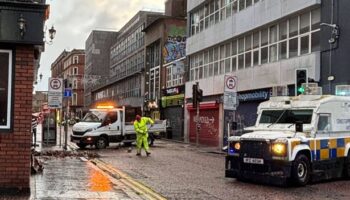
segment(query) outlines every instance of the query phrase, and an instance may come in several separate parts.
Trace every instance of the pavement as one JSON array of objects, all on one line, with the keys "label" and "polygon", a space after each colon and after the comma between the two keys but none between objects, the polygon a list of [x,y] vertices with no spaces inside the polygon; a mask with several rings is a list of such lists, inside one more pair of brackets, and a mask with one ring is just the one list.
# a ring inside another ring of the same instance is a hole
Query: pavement
[{"label": "pavement", "polygon": [[[30,176],[30,184],[31,194],[14,194],[8,195],[0,194],[0,199],[17,200],[28,199],[32,200],[41,199],[58,199],[56,200],[78,199],[82,200],[87,199],[111,199],[115,200],[142,199],[163,199],[150,195],[153,192],[146,188],[142,189],[142,186],[137,186],[138,183],[130,179],[120,174],[112,168],[101,162],[97,165],[98,159],[93,162],[78,154],[70,153],[73,149],[68,144],[66,152],[64,151],[64,135],[62,131],[62,139],[58,133],[55,144],[45,144],[50,140],[43,141],[41,136],[42,126],[39,124],[37,131],[36,145],[35,149],[39,154],[44,155],[38,157],[43,166],[43,171]],[[54,156],[47,156],[48,152],[55,152]]]}]

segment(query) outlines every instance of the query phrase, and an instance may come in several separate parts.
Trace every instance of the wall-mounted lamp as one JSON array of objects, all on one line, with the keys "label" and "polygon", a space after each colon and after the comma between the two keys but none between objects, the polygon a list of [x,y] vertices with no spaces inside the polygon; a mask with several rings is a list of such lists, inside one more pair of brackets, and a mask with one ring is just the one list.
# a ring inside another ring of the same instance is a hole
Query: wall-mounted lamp
[{"label": "wall-mounted lamp", "polygon": [[50,46],[53,42],[51,41],[55,38],[56,32],[56,31],[53,25],[48,31],[49,31],[49,36],[50,40],[48,41],[47,42],[44,36],[44,39],[45,43],[49,44]]},{"label": "wall-mounted lamp", "polygon": [[20,16],[17,21],[19,30],[20,32],[21,38],[23,38],[26,31],[26,21],[23,17],[23,14],[20,14]]},{"label": "wall-mounted lamp", "polygon": [[40,73],[39,77],[40,81],[41,81],[43,77],[42,73]]},{"label": "wall-mounted lamp", "polygon": [[331,44],[334,44],[336,42],[340,35],[339,26],[335,24],[323,23],[321,23],[320,26],[326,26],[331,28],[332,29],[331,34],[331,38],[327,41]]}]

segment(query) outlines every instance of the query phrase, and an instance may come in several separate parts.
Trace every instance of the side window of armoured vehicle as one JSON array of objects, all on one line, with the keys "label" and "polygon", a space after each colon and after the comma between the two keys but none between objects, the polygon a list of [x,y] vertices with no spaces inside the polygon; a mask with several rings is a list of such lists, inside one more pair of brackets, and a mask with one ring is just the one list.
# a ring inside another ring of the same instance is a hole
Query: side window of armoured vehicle
[{"label": "side window of armoured vehicle", "polygon": [[317,128],[317,132],[322,133],[322,132],[326,132],[330,130],[331,130],[331,115],[329,114],[319,114],[318,119]]}]

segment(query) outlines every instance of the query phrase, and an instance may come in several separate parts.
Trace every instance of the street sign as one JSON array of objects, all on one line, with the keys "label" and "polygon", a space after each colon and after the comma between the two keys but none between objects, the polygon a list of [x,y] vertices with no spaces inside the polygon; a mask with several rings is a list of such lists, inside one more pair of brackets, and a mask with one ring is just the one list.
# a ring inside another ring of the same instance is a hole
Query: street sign
[{"label": "street sign", "polygon": [[48,107],[52,109],[61,108],[62,108],[62,96],[63,80],[60,78],[49,78],[48,97]]},{"label": "street sign", "polygon": [[224,95],[224,110],[236,110],[238,105],[237,94],[236,92],[225,92]]},{"label": "street sign", "polygon": [[70,88],[65,88],[64,93],[64,97],[71,97],[72,95],[72,89]]},{"label": "street sign", "polygon": [[224,88],[224,92],[237,92],[237,77],[235,76],[225,75],[225,81]]},{"label": "street sign", "polygon": [[60,78],[49,78],[49,90],[47,91],[52,92],[58,92],[62,93],[63,87],[63,80]]},{"label": "street sign", "polygon": [[236,110],[238,106],[237,89],[237,77],[235,76],[229,75],[225,75],[224,82],[224,110]]}]

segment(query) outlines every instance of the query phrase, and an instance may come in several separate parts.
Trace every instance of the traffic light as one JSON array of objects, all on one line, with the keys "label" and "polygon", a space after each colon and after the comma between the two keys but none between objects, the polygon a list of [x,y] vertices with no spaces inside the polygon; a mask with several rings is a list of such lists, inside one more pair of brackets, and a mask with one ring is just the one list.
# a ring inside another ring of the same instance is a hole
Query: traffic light
[{"label": "traffic light", "polygon": [[192,92],[193,98],[192,96],[193,103],[193,107],[197,107],[197,104],[200,102],[202,102],[203,92],[203,90],[199,89],[198,85],[196,84],[194,84],[192,88],[193,91]]},{"label": "traffic light", "polygon": [[193,94],[192,98],[193,108],[197,107],[197,91],[198,85],[196,84],[194,84],[192,88],[192,96]]},{"label": "traffic light", "polygon": [[202,102],[203,98],[202,100],[203,94],[203,90],[202,89],[198,89],[197,87],[197,100],[198,104],[200,102]]},{"label": "traffic light", "polygon": [[303,82],[304,83],[307,83],[307,70],[305,69],[297,69],[296,72],[296,80],[295,84],[296,90],[296,94],[297,96],[304,93],[305,92],[305,88],[302,87]]}]

